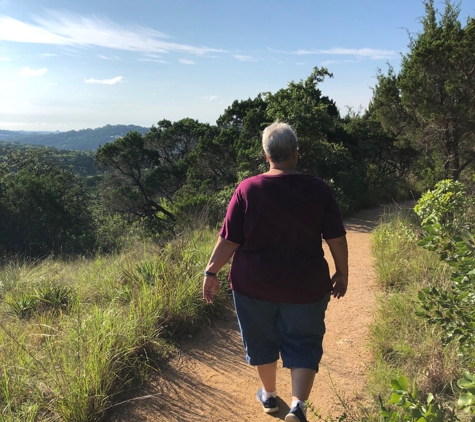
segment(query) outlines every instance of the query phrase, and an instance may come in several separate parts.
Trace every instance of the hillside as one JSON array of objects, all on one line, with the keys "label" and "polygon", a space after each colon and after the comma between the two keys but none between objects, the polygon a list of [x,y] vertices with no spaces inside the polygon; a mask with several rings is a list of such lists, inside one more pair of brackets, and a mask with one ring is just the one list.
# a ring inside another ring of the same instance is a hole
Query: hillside
[{"label": "hillside", "polygon": [[25,144],[49,146],[62,149],[75,150],[96,150],[99,146],[123,136],[130,131],[136,131],[142,134],[149,132],[149,128],[133,125],[106,125],[106,126],[94,129],[85,129],[77,131],[74,130],[65,132],[36,132],[16,131],[0,130],[0,141],[17,142]]}]

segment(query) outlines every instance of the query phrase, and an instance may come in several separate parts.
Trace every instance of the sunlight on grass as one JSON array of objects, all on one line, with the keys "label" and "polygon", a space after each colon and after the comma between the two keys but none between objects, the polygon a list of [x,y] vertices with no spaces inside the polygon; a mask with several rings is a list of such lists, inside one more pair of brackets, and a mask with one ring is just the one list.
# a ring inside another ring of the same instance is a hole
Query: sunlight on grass
[{"label": "sunlight on grass", "polygon": [[390,395],[390,380],[402,374],[408,375],[416,382],[421,393],[452,394],[451,385],[459,375],[463,364],[457,354],[456,345],[442,347],[440,327],[427,324],[426,320],[415,314],[420,307],[417,300],[417,293],[424,286],[430,285],[446,286],[450,281],[450,269],[440,261],[437,255],[417,246],[419,226],[414,224],[407,214],[396,214],[389,217],[379,225],[373,234],[373,252],[379,281],[385,292],[380,296],[378,309],[371,328],[370,345],[375,357],[368,384],[370,392],[375,398],[384,392]]},{"label": "sunlight on grass", "polygon": [[[6,262],[0,269],[1,290],[0,349],[0,404],[3,421],[44,420],[92,421],[101,419],[105,410],[115,403],[118,396],[144,380],[149,370],[169,353],[177,336],[196,329],[230,301],[225,289],[214,307],[208,307],[201,298],[202,273],[216,240],[216,233],[201,231],[181,235],[161,248],[154,244],[136,243],[133,248],[114,255],[64,262],[49,259],[33,262],[19,260]],[[224,284],[227,270],[223,269],[222,274]]]}]

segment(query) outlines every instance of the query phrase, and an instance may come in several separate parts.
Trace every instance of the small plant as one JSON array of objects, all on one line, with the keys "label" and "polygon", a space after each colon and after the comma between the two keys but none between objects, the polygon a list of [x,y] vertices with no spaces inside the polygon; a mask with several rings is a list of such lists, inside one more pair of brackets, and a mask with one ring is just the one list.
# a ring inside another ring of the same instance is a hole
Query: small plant
[{"label": "small plant", "polygon": [[[409,390],[408,379],[402,376],[396,380],[392,380],[391,383],[393,389],[391,398],[386,405],[381,402],[381,416],[383,421],[394,422],[402,421],[421,422],[450,422],[458,420],[453,410],[444,407],[438,403],[430,392],[425,401],[420,401],[418,391],[415,385]],[[399,411],[390,406],[395,405]]]},{"label": "small plant", "polygon": [[[475,415],[475,382],[475,378],[470,372],[465,372],[462,378],[458,380],[457,384],[462,390],[462,391],[457,403],[457,408],[449,406],[430,393],[429,393],[424,401],[420,400],[418,391],[415,385],[410,390],[407,378],[403,376],[391,381],[392,389],[392,395],[390,400],[384,405],[380,399],[381,416],[383,421],[392,422],[408,421],[413,422],[456,422],[461,421],[456,410],[463,410]],[[474,415],[469,421],[475,422],[475,416]]]},{"label": "small plant", "polygon": [[[475,415],[475,379],[474,375],[467,371],[463,373],[463,378],[458,380],[457,385],[462,389],[462,393],[457,403],[460,409],[464,410],[471,413],[473,415]],[[475,421],[475,416],[472,416],[471,422]]]},{"label": "small plant", "polygon": [[68,286],[51,285],[47,285],[47,286],[37,289],[36,296],[38,300],[41,305],[40,307],[42,311],[51,311],[54,315],[67,311],[70,306],[73,299],[74,293],[72,289]]},{"label": "small plant", "polygon": [[27,319],[31,317],[37,309],[38,299],[35,295],[23,294],[18,299],[10,298],[5,301],[5,302],[10,308],[14,315],[21,319]]}]

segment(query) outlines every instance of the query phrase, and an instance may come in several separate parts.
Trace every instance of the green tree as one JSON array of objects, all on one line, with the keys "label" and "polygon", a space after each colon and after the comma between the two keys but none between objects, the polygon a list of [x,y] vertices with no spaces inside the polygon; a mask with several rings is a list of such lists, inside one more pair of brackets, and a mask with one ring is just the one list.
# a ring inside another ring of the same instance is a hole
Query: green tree
[{"label": "green tree", "polygon": [[112,142],[100,147],[96,154],[96,166],[110,170],[102,184],[102,195],[111,213],[119,212],[127,214],[131,218],[146,219],[167,222],[174,219],[173,215],[164,207],[159,202],[160,187],[153,184],[151,179],[156,180],[159,169],[155,168],[158,158],[157,151],[147,148],[143,136],[137,132],[129,132],[123,138],[119,138]]},{"label": "green tree", "polygon": [[47,149],[32,149],[23,151],[12,151],[5,156],[0,173],[0,208],[3,208],[5,219],[8,225],[3,222],[2,239],[4,251],[19,252],[33,256],[46,255],[52,252],[59,253],[81,253],[93,249],[95,244],[93,219],[89,209],[90,199],[81,184],[79,177],[72,174],[68,169],[58,166]]},{"label": "green tree", "polygon": [[233,146],[235,151],[237,170],[245,176],[255,175],[263,171],[265,167],[265,162],[262,150],[261,137],[263,129],[272,122],[267,115],[267,103],[263,98],[261,93],[255,98],[241,101],[235,100],[224,112],[217,120],[217,126],[226,132],[221,135],[229,138],[234,137]]},{"label": "green tree", "polygon": [[111,213],[119,212],[128,216],[129,220],[142,220],[153,226],[156,231],[161,231],[171,227],[175,221],[175,217],[171,211],[169,204],[173,202],[175,193],[185,184],[188,172],[193,163],[190,156],[200,140],[209,130],[209,125],[200,123],[195,120],[187,118],[173,123],[167,120],[160,121],[156,126],[152,126],[151,131],[143,136],[137,132],[129,132],[125,136],[103,146],[99,148],[96,154],[96,165],[109,171],[102,184],[102,195]]},{"label": "green tree", "polygon": [[422,32],[410,37],[409,47],[410,51],[402,57],[401,70],[397,75],[390,66],[387,76],[379,71],[372,103],[384,128],[396,136],[403,142],[408,142],[427,156],[433,167],[440,166],[440,177],[449,177],[457,180],[465,169],[473,166],[475,155],[473,144],[475,137],[475,80],[474,75],[475,59],[475,19],[469,18],[464,28],[459,20],[460,7],[447,1],[444,13],[439,15],[432,0],[424,1],[426,14],[422,19]]},{"label": "green tree", "polygon": [[364,176],[364,169],[362,165],[354,160],[351,152],[344,143],[341,136],[343,132],[339,112],[334,101],[323,95],[318,86],[327,77],[334,76],[325,68],[315,67],[313,71],[305,81],[289,82],[288,87],[278,91],[274,94],[266,93],[264,97],[267,103],[267,112],[268,121],[285,121],[293,127],[299,140],[299,160],[298,167],[300,171],[316,175],[322,178],[330,184],[338,198],[344,212],[349,213],[364,204],[367,199],[367,186]]}]

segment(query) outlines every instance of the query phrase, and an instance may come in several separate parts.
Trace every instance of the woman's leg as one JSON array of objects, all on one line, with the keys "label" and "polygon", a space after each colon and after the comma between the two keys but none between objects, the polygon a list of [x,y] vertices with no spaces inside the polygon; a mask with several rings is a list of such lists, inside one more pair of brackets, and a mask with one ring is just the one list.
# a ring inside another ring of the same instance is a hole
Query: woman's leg
[{"label": "woman's leg", "polygon": [[276,379],[277,365],[277,361],[268,364],[258,365],[256,366],[259,378],[260,378],[263,387],[265,391],[270,393],[276,391]]}]

